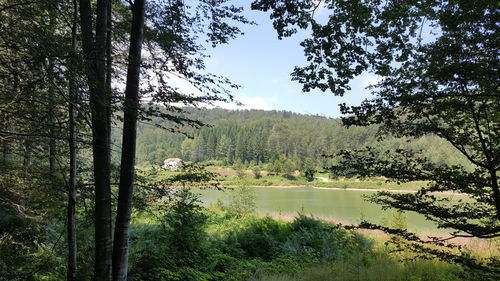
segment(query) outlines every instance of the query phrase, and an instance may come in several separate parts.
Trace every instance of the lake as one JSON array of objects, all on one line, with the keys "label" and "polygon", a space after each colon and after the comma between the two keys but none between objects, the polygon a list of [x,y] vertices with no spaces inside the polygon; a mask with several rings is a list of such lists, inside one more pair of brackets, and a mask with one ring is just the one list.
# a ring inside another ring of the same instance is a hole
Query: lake
[{"label": "lake", "polygon": [[[395,210],[383,211],[379,205],[365,201],[364,196],[374,194],[377,191],[370,191],[324,189],[313,188],[309,187],[288,188],[257,187],[252,189],[256,199],[255,201],[258,212],[266,214],[273,214],[290,215],[294,216],[300,213],[342,222],[359,223],[361,218],[374,223],[387,224],[394,220]],[[408,229],[420,233],[443,233],[448,231],[441,229],[437,229],[433,223],[427,220],[421,215],[411,212],[406,212],[405,216]],[[221,191],[206,189],[200,191],[202,201],[206,204],[214,203],[219,199],[227,203],[235,191]]]}]

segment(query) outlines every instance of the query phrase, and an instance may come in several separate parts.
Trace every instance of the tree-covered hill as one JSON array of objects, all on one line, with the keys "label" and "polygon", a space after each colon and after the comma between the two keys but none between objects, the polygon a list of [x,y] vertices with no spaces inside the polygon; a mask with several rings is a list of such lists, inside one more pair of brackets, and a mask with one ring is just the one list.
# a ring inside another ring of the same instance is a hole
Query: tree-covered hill
[{"label": "tree-covered hill", "polygon": [[299,114],[285,111],[242,110],[234,111],[216,108],[217,109],[187,109],[188,118],[200,120],[210,125],[195,130],[188,128],[184,131],[187,135],[172,132],[159,127],[170,127],[169,124],[159,122],[155,120],[151,123],[143,123],[139,126],[138,141],[138,164],[160,164],[165,158],[174,157],[179,157],[185,160],[197,162],[211,160],[217,160],[226,165],[238,163],[257,165],[285,159],[289,160],[292,166],[299,169],[306,165],[314,165],[322,168],[329,160],[322,155],[336,153],[343,149],[357,149],[367,145],[376,146],[381,149],[409,147],[424,150],[427,156],[438,163],[461,161],[449,146],[436,138],[429,136],[409,142],[402,139],[390,139],[380,143],[375,142],[377,127],[355,127],[345,128],[338,120],[324,117]]}]

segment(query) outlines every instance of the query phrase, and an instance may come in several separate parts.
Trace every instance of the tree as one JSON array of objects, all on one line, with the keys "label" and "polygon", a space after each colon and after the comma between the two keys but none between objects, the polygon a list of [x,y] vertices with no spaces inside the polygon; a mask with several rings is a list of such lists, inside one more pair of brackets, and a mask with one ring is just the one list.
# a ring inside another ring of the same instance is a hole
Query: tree
[{"label": "tree", "polygon": [[[225,43],[242,32],[232,22],[250,23],[240,15],[242,10],[225,1],[197,1],[193,7],[180,0],[147,2],[142,0],[120,2],[108,0],[53,1],[21,1],[13,0],[0,3],[0,43],[0,80],[2,84],[0,104],[1,137],[5,164],[9,155],[21,152],[26,172],[39,171],[35,161],[48,160],[48,174],[54,187],[57,160],[62,147],[57,143],[67,139],[61,135],[62,129],[69,131],[70,177],[68,187],[57,191],[68,191],[68,242],[69,246],[68,279],[74,278],[76,267],[74,235],[76,171],[76,119],[90,115],[92,120],[88,123],[92,133],[95,243],[94,280],[125,280],[127,273],[127,251],[134,178],[136,130],[138,120],[166,119],[170,121],[165,127],[175,132],[185,125],[199,127],[204,124],[183,115],[184,110],[175,104],[194,105],[201,102],[227,101],[233,99],[228,89],[237,87],[225,78],[204,72],[205,43],[216,45]],[[123,122],[120,179],[114,242],[112,236],[111,143],[112,116]],[[190,83],[195,90],[191,93],[183,93],[177,88],[175,79]],[[125,95],[111,86],[125,84]],[[75,19],[79,20],[81,34],[77,34]],[[77,117],[74,112],[83,108],[84,113]],[[85,79],[76,71],[83,68]],[[126,46],[130,46],[128,56],[124,55]],[[113,58],[126,57],[122,62]]]},{"label": "tree", "polygon": [[145,15],[145,0],[137,0],[131,5],[132,19],[130,37],[130,43],[128,59],[128,64],[125,93],[123,127],[122,149],[120,167],[120,174],[119,193],[113,245],[113,280],[119,281],[123,281],[127,280],[128,266],[128,253],[130,224],[132,209],[132,202],[135,173],[136,140],[137,136],[137,125],[139,102],[139,92],[141,64],[141,56],[143,40]]},{"label": "tree", "polygon": [[108,13],[107,5],[109,0],[98,0],[96,4],[96,15],[94,24],[91,0],[79,0],[80,21],[82,36],[82,44],[85,61],[87,81],[89,92],[90,107],[92,119],[92,141],[95,200],[95,256],[94,277],[96,281],[111,280],[112,266],[112,234],[111,193],[110,174],[111,170],[110,129],[108,125],[108,117],[110,113],[110,93],[106,89],[106,58],[107,22],[111,17]]},{"label": "tree", "polygon": [[[108,0],[97,0],[94,25],[91,4],[89,0],[80,0],[80,11],[83,51],[88,60],[87,76],[92,116],[95,195],[95,227],[96,231],[95,264],[95,280],[110,280],[112,271],[113,280],[127,280],[128,245],[135,167],[137,123],[139,119],[151,120],[155,116],[171,121],[171,126],[180,126],[184,125],[201,126],[201,122],[177,115],[184,110],[171,104],[181,102],[185,105],[229,99],[224,94],[231,96],[225,86],[236,87],[225,78],[199,72],[204,69],[203,56],[204,47],[197,42],[198,34],[207,32],[207,41],[214,46],[223,43],[241,33],[239,29],[228,24],[226,20],[248,23],[246,19],[239,15],[242,9],[226,4],[227,1],[200,1],[196,7],[187,6],[183,1],[153,2],[147,4],[144,0],[129,2],[130,14],[124,11],[118,15],[126,24],[130,24],[130,30],[123,33],[129,44],[124,103],[117,106],[123,109],[123,137],[122,142],[118,204],[112,254],[111,259],[111,198],[110,175],[110,148],[112,101],[117,97],[112,96],[111,81],[111,49],[113,45],[111,34],[107,29],[114,10]],[[165,73],[174,75],[192,84],[199,94],[184,94],[172,85]],[[149,60],[142,60],[143,42],[146,47]],[[140,97],[150,97],[150,102],[145,106],[140,104]],[[157,104],[163,104],[167,110],[162,110]],[[146,86],[141,88],[141,77]],[[91,28],[95,26],[95,33]]]},{"label": "tree", "polygon": [[[332,168],[339,172],[355,172],[363,176],[381,175],[398,182],[421,180],[430,182],[416,194],[398,194],[382,192],[370,199],[385,206],[421,213],[442,228],[453,228],[452,237],[469,237],[490,238],[500,236],[500,193],[499,186],[500,152],[500,100],[498,74],[499,48],[498,8],[496,1],[463,1],[459,0],[441,1],[308,1],[261,0],[253,2],[253,8],[270,12],[279,37],[290,36],[299,28],[310,28],[311,36],[302,42],[309,66],[295,68],[291,76],[302,83],[305,92],[313,89],[328,90],[340,96],[350,89],[349,81],[367,70],[378,76],[381,81],[371,87],[374,98],[363,102],[360,106],[341,105],[346,126],[380,124],[380,130],[387,135],[411,138],[434,135],[446,140],[472,164],[473,170],[460,165],[438,165],[421,156],[418,151],[399,150],[388,152],[369,148],[357,153],[341,151],[339,163]],[[418,243],[412,247],[433,256],[440,256],[499,274],[493,263],[479,263],[464,257],[453,257]],[[435,194],[451,192],[467,193],[468,199],[455,202]],[[319,19],[315,12],[321,5],[328,13],[328,19]]]},{"label": "tree", "polygon": [[[0,109],[1,136],[5,138],[4,159],[4,172],[8,178],[18,173],[19,158],[17,154],[22,153],[26,173],[20,177],[21,181],[12,181],[10,189],[25,193],[17,203],[14,196],[11,203],[26,205],[25,211],[15,214],[20,221],[27,221],[31,226],[35,219],[47,224],[46,228],[61,229],[59,222],[63,221],[63,207],[61,197],[68,191],[67,229],[68,233],[68,280],[74,280],[76,276],[76,232],[75,222],[76,154],[74,149],[77,141],[74,134],[68,141],[70,152],[68,157],[66,148],[60,144],[67,139],[63,132],[67,130],[71,133],[79,123],[74,119],[67,124],[64,120],[69,119],[67,108],[76,108],[77,102],[68,91],[68,81],[75,94],[76,88],[76,64],[69,68],[75,56],[76,38],[76,20],[70,16],[77,9],[74,4],[58,1],[37,1],[33,2],[3,1],[0,10],[1,34],[0,39],[2,47],[0,53],[0,79],[2,86]],[[23,237],[26,241],[40,239],[39,243],[47,243],[50,238],[34,233]],[[13,279],[27,280],[34,273],[21,269],[18,274],[11,275]],[[66,161],[69,157],[71,163],[70,178],[67,190],[64,185]],[[21,260],[34,248],[26,242],[27,251],[20,251],[13,256]],[[23,190],[19,187],[24,184],[29,188]],[[44,213],[54,212],[49,216]],[[27,213],[34,218],[29,219]]]}]

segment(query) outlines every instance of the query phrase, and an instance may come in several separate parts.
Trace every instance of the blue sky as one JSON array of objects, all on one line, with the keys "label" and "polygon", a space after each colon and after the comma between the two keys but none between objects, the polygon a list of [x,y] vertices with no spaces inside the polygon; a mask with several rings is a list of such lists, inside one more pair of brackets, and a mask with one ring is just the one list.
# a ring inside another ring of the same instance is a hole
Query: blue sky
[{"label": "blue sky", "polygon": [[[267,13],[249,10],[249,0],[245,7],[245,13],[246,17],[259,25],[248,25],[241,27],[245,34],[225,45],[219,46],[214,49],[207,50],[211,57],[207,61],[207,70],[212,73],[226,76],[233,82],[242,86],[242,88],[233,92],[239,101],[245,104],[242,108],[272,109],[293,111],[294,112],[332,117],[340,117],[338,103],[358,104],[364,99],[369,97],[368,91],[363,88],[376,81],[376,77],[372,74],[364,74],[351,83],[352,91],[343,97],[336,97],[330,92],[313,91],[303,94],[301,85],[295,81],[291,81],[290,73],[296,65],[302,66],[307,64],[302,49],[299,44],[307,35],[305,30],[291,37],[279,41]],[[223,107],[235,109],[235,105],[224,105]]]}]

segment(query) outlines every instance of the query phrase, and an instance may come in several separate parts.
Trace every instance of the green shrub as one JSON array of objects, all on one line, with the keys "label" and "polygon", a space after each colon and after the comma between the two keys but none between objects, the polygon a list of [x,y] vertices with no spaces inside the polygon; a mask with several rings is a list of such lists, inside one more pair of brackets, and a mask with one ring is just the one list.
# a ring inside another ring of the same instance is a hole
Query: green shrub
[{"label": "green shrub", "polygon": [[326,223],[300,214],[291,224],[291,234],[283,247],[284,251],[295,256],[316,258],[320,261],[332,261],[353,250],[365,250],[371,246],[369,242],[357,234],[343,229],[338,226]]},{"label": "green shrub", "polygon": [[277,221],[269,217],[259,218],[252,219],[248,225],[244,228],[231,233],[227,239],[227,244],[232,246],[229,248],[240,249],[245,257],[258,258],[269,261],[270,260],[282,252],[281,245],[285,242],[289,232],[288,227],[283,223]]},{"label": "green shrub", "polygon": [[165,241],[170,250],[191,261],[202,249],[202,244],[206,237],[205,228],[208,217],[203,208],[199,203],[198,196],[194,194],[188,189],[179,189],[176,195],[177,199],[168,209],[162,220],[166,241]]},{"label": "green shrub", "polygon": [[255,189],[248,187],[240,187],[232,191],[230,201],[227,208],[230,214],[240,218],[251,215],[255,212],[256,205],[255,202]]}]

